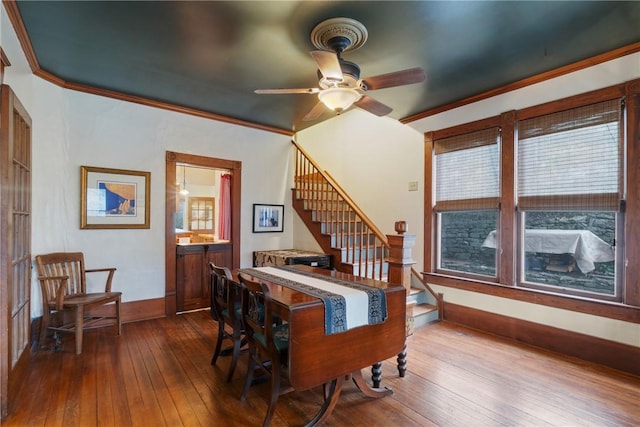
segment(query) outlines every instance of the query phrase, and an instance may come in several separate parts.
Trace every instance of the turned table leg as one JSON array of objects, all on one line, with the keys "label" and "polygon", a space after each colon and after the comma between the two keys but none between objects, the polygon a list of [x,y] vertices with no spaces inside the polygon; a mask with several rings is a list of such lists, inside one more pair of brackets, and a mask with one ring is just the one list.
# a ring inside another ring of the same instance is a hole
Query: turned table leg
[{"label": "turned table leg", "polygon": [[373,387],[375,388],[379,388],[381,383],[382,373],[382,362],[379,362],[372,365],[372,379]]},{"label": "turned table leg", "polygon": [[406,342],[404,346],[403,345],[403,350],[398,354],[397,359],[397,364],[399,375],[400,377],[404,377],[407,369],[407,349]]}]

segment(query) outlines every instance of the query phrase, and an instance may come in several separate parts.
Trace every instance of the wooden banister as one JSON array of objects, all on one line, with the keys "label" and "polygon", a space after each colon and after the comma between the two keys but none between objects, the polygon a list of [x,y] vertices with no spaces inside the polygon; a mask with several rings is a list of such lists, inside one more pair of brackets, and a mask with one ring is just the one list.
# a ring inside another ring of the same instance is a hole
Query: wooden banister
[{"label": "wooden banister", "polygon": [[[386,257],[390,248],[387,237],[359,207],[330,173],[322,168],[296,141],[291,140],[296,149],[294,187],[294,199],[303,199],[305,208],[314,212],[315,220],[324,224],[324,233],[332,236],[331,245],[325,243],[323,249],[334,253],[338,250],[343,258],[336,260],[337,268],[344,264],[352,264],[354,269],[346,272],[386,281]],[[412,266],[412,273],[439,304],[442,296],[435,293]]]}]

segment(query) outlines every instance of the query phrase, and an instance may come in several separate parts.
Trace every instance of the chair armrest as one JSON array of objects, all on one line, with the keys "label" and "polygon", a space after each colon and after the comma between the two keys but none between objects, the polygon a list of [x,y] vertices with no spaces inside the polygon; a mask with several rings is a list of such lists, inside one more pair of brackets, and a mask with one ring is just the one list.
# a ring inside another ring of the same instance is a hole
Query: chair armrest
[{"label": "chair armrest", "polygon": [[105,292],[111,292],[112,281],[116,268],[102,268],[98,269],[85,269],[85,273],[103,272],[107,272],[109,273],[106,281],[105,288]]},{"label": "chair armrest", "polygon": [[60,311],[63,309],[64,301],[64,290],[67,286],[67,281],[69,280],[69,276],[65,275],[66,276],[39,276],[38,278],[41,283],[43,298],[44,298],[46,294],[47,300],[49,296],[46,288],[45,281],[51,280],[60,282],[55,292],[56,304],[56,310]]}]

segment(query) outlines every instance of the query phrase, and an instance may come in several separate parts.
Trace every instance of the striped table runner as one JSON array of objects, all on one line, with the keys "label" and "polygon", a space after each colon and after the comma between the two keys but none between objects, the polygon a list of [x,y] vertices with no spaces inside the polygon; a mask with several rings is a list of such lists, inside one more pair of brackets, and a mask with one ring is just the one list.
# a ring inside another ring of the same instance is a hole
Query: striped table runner
[{"label": "striped table runner", "polygon": [[322,300],[325,308],[325,334],[332,334],[339,333],[360,326],[381,323],[387,318],[386,301],[384,290],[362,284],[330,277],[320,274],[298,270],[290,266],[279,266],[277,267],[262,267],[241,269],[240,271],[258,278],[308,294]]}]

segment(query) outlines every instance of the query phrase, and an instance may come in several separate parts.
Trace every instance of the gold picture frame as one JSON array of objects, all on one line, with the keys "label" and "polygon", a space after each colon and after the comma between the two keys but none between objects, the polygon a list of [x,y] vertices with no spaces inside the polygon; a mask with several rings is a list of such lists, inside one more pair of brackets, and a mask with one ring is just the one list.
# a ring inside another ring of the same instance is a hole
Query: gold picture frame
[{"label": "gold picture frame", "polygon": [[137,171],[85,166],[81,166],[81,229],[150,229],[150,172]]}]

